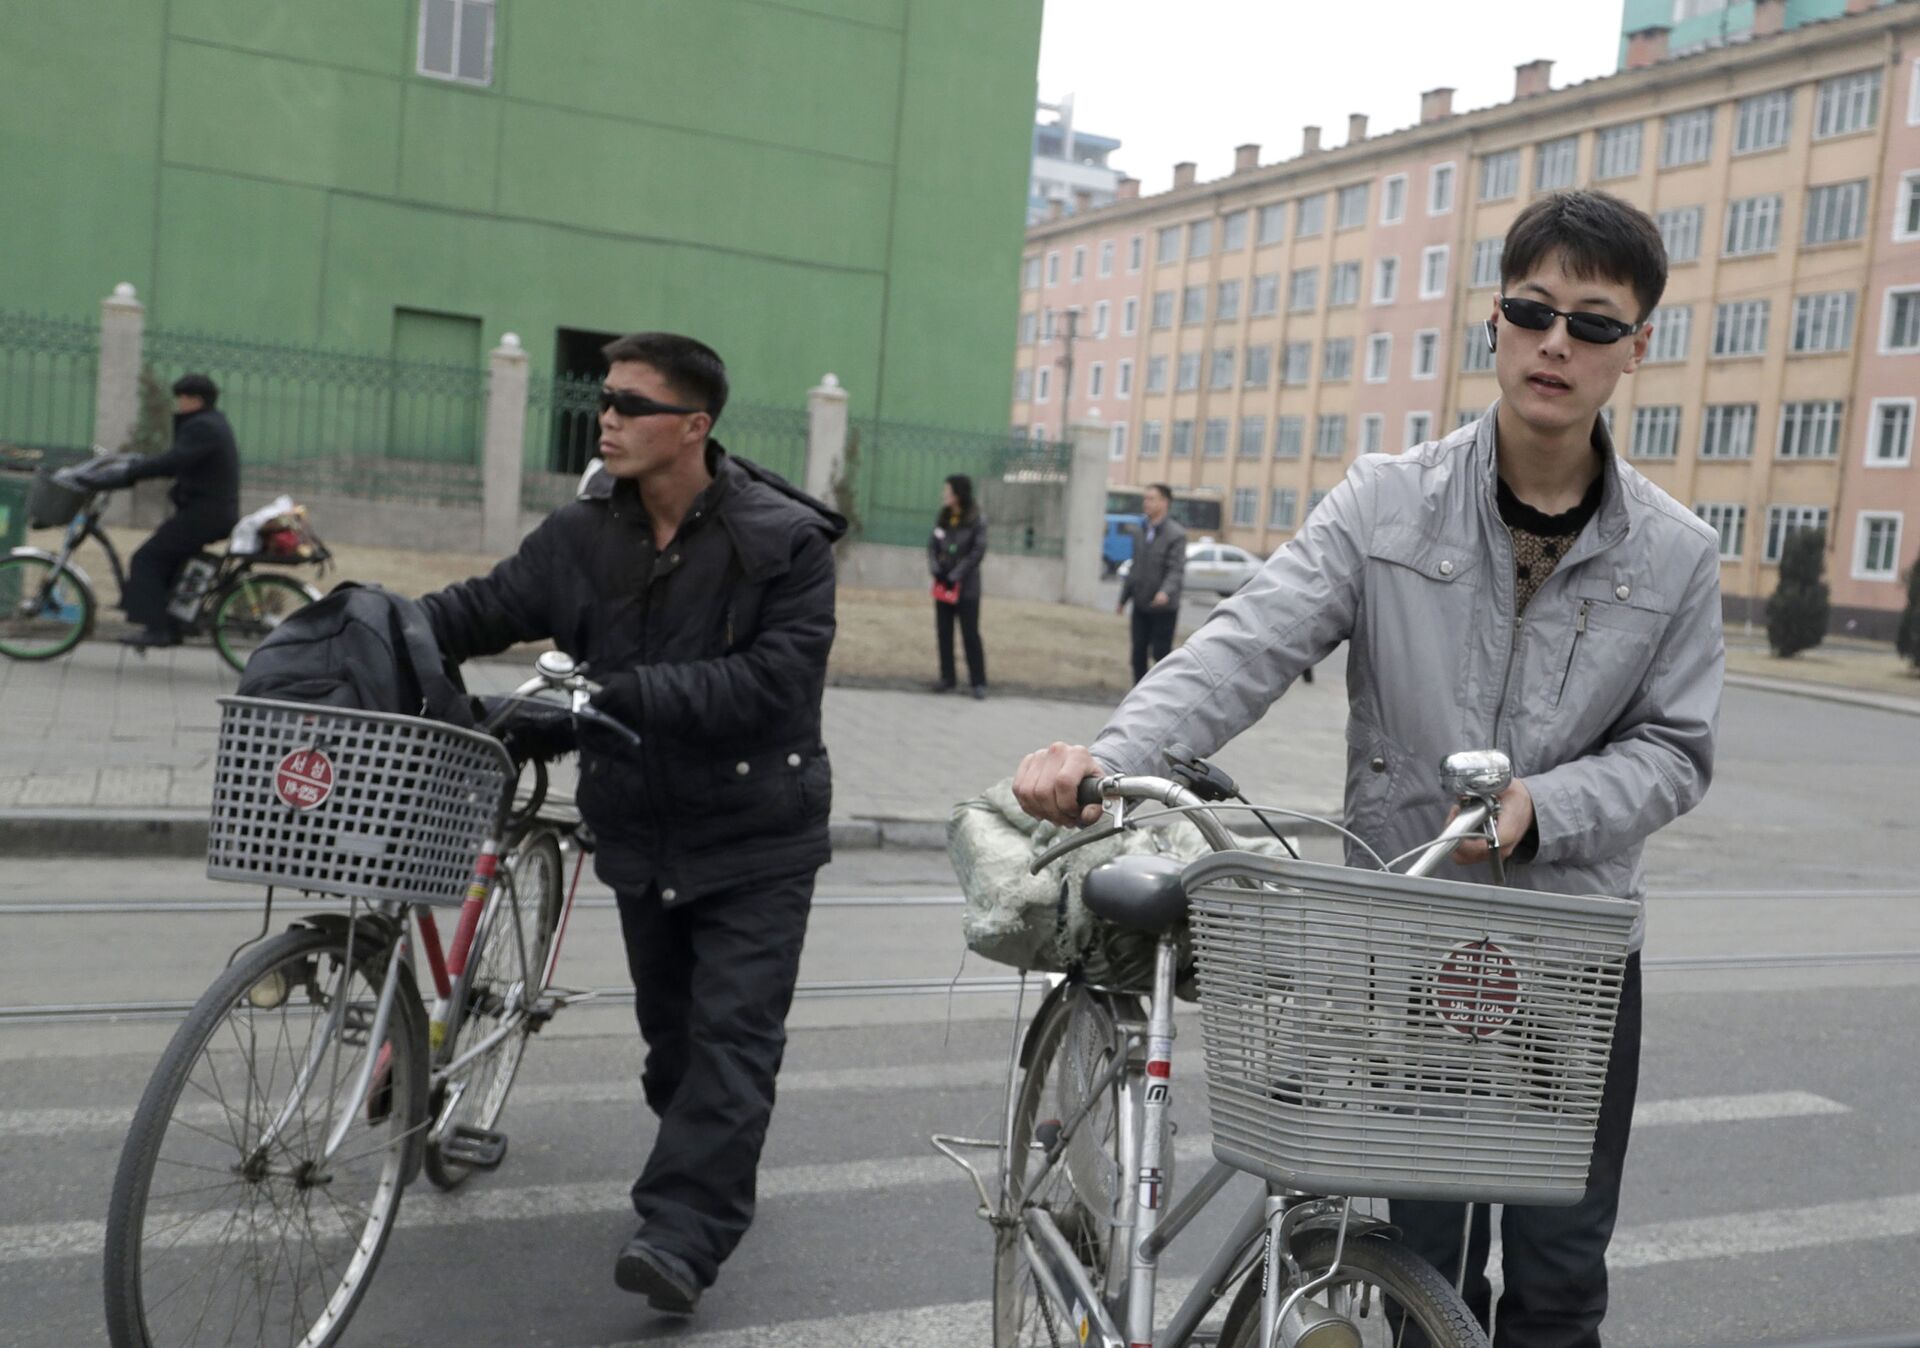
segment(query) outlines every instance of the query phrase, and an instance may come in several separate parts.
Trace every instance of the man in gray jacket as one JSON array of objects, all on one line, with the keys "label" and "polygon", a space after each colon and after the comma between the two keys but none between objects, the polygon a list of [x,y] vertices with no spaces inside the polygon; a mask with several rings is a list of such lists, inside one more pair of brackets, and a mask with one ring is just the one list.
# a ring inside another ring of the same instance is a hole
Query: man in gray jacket
[{"label": "man in gray jacket", "polygon": [[1187,540],[1185,528],[1170,517],[1171,487],[1158,483],[1149,485],[1143,493],[1144,522],[1134,536],[1134,554],[1128,575],[1122,584],[1116,613],[1132,602],[1131,637],[1132,673],[1137,684],[1152,663],[1166,658],[1172,647],[1183,585]]},{"label": "man in gray jacket", "polygon": [[[1716,533],[1616,456],[1599,411],[1644,356],[1666,276],[1665,249],[1649,217],[1609,195],[1584,191],[1546,196],[1521,213],[1504,242],[1502,285],[1485,325],[1503,397],[1480,421],[1399,455],[1363,456],[1288,545],[1125,699],[1090,748],[1057,743],[1022,761],[1014,789],[1029,813],[1060,823],[1092,820],[1074,801],[1079,780],[1106,771],[1164,774],[1166,746],[1177,742],[1208,755],[1253,723],[1306,667],[1349,640],[1346,823],[1387,857],[1436,836],[1450,812],[1435,767],[1452,750],[1495,746],[1512,758],[1516,776],[1503,796],[1498,839],[1512,885],[1539,890],[1643,899],[1642,849],[1647,836],[1699,802],[1710,779],[1724,663]],[[1605,1253],[1614,1224],[1637,1082],[1643,921],[1635,927],[1586,1195],[1573,1207],[1506,1207],[1503,1220],[1504,1284],[1496,1327],[1502,1348],[1594,1348],[1607,1301]],[[1461,1256],[1460,1205],[1394,1201],[1391,1215],[1409,1245],[1452,1276]],[[1488,1216],[1481,1207],[1469,1242],[1466,1298],[1483,1325],[1489,1321]],[[1485,842],[1457,848],[1458,878],[1490,882]]]}]

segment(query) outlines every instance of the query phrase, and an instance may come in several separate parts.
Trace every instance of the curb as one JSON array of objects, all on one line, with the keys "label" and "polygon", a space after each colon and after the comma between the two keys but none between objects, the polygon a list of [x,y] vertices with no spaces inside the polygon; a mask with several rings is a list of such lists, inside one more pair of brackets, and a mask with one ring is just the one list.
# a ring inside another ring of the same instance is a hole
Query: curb
[{"label": "curb", "polygon": [[1724,676],[1725,685],[1752,690],[1763,691],[1912,716],[1920,716],[1920,697],[1863,691],[1838,685],[1740,673],[1729,673]]}]

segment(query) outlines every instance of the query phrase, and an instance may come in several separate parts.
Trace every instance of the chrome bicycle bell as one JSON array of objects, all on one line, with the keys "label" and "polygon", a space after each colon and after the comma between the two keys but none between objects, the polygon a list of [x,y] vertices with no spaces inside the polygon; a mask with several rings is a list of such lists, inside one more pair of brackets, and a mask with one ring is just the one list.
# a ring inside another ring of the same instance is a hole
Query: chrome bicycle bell
[{"label": "chrome bicycle bell", "polygon": [[1452,798],[1493,797],[1506,789],[1512,780],[1512,765],[1507,755],[1497,750],[1458,751],[1446,756],[1439,767],[1443,790]]}]

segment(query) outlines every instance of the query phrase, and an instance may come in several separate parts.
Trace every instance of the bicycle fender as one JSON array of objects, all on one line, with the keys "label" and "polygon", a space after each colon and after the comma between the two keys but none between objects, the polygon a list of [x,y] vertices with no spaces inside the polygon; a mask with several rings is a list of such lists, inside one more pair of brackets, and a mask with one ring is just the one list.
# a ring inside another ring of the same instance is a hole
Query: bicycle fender
[{"label": "bicycle fender", "polygon": [[[8,556],[41,560],[51,565],[60,565],[58,554],[47,550],[26,546],[20,546],[9,551]],[[73,575],[88,590],[90,598],[96,594],[92,581],[86,571],[70,558],[64,565],[64,569]]]},{"label": "bicycle fender", "polygon": [[[1398,1239],[1401,1233],[1400,1229],[1389,1222],[1356,1214],[1347,1219],[1348,1241],[1371,1235],[1378,1235],[1390,1239]],[[1337,1213],[1328,1212],[1304,1218],[1292,1229],[1293,1245],[1297,1251],[1302,1244],[1301,1237],[1322,1232],[1338,1232],[1342,1221]]]}]

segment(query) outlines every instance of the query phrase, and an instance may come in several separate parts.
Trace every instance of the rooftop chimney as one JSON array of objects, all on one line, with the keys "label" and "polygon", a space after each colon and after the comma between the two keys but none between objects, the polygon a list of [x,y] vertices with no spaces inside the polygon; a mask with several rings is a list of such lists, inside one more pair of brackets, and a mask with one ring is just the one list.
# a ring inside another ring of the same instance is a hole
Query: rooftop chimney
[{"label": "rooftop chimney", "polygon": [[1315,124],[1303,127],[1303,134],[1302,155],[1309,155],[1319,152],[1320,147],[1321,128]]},{"label": "rooftop chimney", "polygon": [[1363,113],[1352,113],[1349,118],[1349,129],[1347,141],[1349,145],[1357,144],[1364,141],[1367,137],[1368,116]]},{"label": "rooftop chimney", "polygon": [[1515,99],[1521,99],[1549,92],[1553,61],[1541,59],[1516,66]]},{"label": "rooftop chimney", "polygon": [[1046,219],[1053,222],[1063,217],[1065,204],[1063,200],[1058,198],[1053,198],[1048,201]]},{"label": "rooftop chimney", "polygon": [[1784,26],[1786,0],[1755,0],[1752,34],[1755,38],[1771,36],[1780,33]]},{"label": "rooftop chimney", "polygon": [[1635,31],[1628,36],[1628,47],[1625,65],[1627,69],[1639,69],[1649,67],[1667,59],[1670,28],[1661,24]]},{"label": "rooftop chimney", "polygon": [[1092,193],[1090,189],[1082,188],[1076,188],[1073,193],[1074,210],[1076,214],[1086,212],[1092,208]]},{"label": "rooftop chimney", "polygon": [[1447,87],[1441,87],[1422,92],[1420,119],[1422,124],[1438,120],[1453,114],[1451,106],[1454,89]]},{"label": "rooftop chimney", "polygon": [[1234,169],[1235,174],[1253,170],[1258,167],[1260,147],[1257,143],[1248,143],[1236,147]]},{"label": "rooftop chimney", "polygon": [[1174,165],[1173,174],[1173,186],[1175,190],[1190,187],[1194,184],[1197,165],[1192,161],[1183,161]]},{"label": "rooftop chimney", "polygon": [[1116,187],[1116,199],[1123,201],[1135,200],[1139,198],[1141,182],[1137,179],[1129,176],[1120,179]]},{"label": "rooftop chimney", "polygon": [[1847,0],[1844,12],[1848,15],[1852,15],[1864,13],[1874,8],[1879,0]]}]

